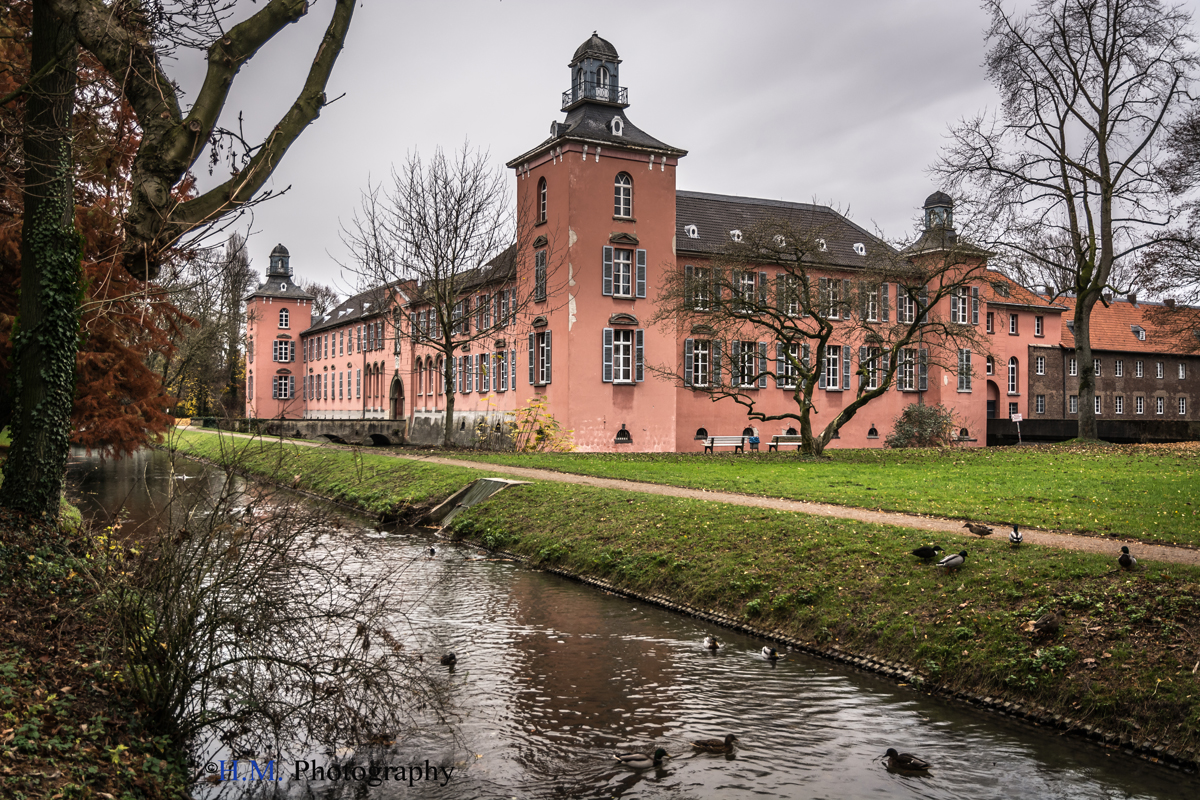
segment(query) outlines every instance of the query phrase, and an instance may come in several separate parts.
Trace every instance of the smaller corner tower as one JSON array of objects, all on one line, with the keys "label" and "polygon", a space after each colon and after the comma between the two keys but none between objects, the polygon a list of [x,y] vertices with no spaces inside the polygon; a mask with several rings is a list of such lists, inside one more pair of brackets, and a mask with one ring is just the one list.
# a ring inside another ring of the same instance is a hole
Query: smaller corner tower
[{"label": "smaller corner tower", "polygon": [[296,392],[302,384],[301,354],[299,350],[300,333],[311,326],[312,297],[294,282],[288,249],[279,243],[271,252],[264,282],[246,297],[246,402],[245,415],[249,418],[273,419],[300,418],[304,415],[303,401]]}]

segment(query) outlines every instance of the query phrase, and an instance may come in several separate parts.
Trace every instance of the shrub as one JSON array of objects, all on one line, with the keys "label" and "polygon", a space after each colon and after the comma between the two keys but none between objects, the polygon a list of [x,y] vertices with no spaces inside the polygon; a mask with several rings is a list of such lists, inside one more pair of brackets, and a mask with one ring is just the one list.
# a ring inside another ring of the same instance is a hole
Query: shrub
[{"label": "shrub", "polygon": [[891,448],[929,447],[944,446],[951,442],[955,427],[954,412],[940,403],[933,406],[921,404],[909,404],[893,422],[892,432],[885,439],[886,445]]}]

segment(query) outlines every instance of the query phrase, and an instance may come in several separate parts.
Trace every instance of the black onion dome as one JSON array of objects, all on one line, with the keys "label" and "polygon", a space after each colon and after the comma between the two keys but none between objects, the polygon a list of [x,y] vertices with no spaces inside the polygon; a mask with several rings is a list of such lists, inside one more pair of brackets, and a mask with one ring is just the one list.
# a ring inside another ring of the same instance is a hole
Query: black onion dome
[{"label": "black onion dome", "polygon": [[930,195],[924,202],[923,208],[943,206],[953,206],[953,199],[947,194],[941,191],[937,191]]},{"label": "black onion dome", "polygon": [[281,256],[290,257],[290,254],[287,248],[281,243],[280,243],[271,251],[270,256],[275,256],[279,255]]},{"label": "black onion dome", "polygon": [[595,33],[577,48],[572,59],[572,63],[576,62],[589,55],[605,60],[614,61],[618,60],[618,54],[614,46],[606,40],[600,37]]}]

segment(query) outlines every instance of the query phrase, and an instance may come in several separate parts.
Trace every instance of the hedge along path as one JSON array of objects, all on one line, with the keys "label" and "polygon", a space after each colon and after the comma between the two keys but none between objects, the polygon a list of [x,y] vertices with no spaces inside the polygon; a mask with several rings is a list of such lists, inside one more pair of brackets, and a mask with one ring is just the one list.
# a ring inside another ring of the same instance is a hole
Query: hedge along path
[{"label": "hedge along path", "polygon": [[[393,451],[371,451],[372,455],[508,475],[525,479],[577,484],[620,491],[660,495],[741,506],[773,509],[817,516],[840,518],[929,531],[958,538],[957,544],[938,541],[949,553],[971,548],[966,541],[981,538],[967,532],[962,521],[932,516],[881,511],[839,505],[680,487],[462,460],[439,456],[411,454]],[[1181,545],[1154,545],[1134,540],[1087,535],[1065,531],[1021,530],[1025,543],[1103,554],[1112,554],[1115,569],[1120,545],[1127,544],[1137,559],[1182,564],[1200,567],[1200,550]],[[282,441],[298,446],[347,450],[362,449],[332,443],[287,439]],[[281,441],[275,438],[189,427],[189,431],[264,441]],[[995,523],[995,533],[985,538],[1002,541],[1007,540],[1009,527]]]}]

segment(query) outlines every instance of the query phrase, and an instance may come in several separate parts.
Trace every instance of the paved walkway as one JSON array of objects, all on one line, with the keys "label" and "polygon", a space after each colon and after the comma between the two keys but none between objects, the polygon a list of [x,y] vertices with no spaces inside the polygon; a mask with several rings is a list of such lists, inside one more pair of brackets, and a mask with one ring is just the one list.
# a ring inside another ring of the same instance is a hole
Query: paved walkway
[{"label": "paved walkway", "polygon": [[[821,516],[850,519],[931,531],[965,540],[975,540],[979,538],[965,531],[963,521],[931,516],[874,510],[828,504],[629,481],[463,460],[423,454],[419,455],[393,451],[371,451],[377,455],[502,474],[526,479],[570,483],[626,491],[686,498],[695,500],[774,509]],[[1183,546],[1152,545],[1130,540],[1065,532],[1026,529],[1022,531],[1025,543],[1113,555],[1114,563],[1121,544],[1128,544],[1137,559],[1187,564],[1200,567],[1200,549]],[[301,440],[286,440],[298,446],[334,448],[341,447],[327,442],[320,443]],[[998,527],[991,540],[1006,540],[1008,531]],[[250,435],[220,432],[224,435],[242,438],[259,438]],[[961,549],[942,541],[948,552]],[[217,431],[190,428],[208,433]]]}]

